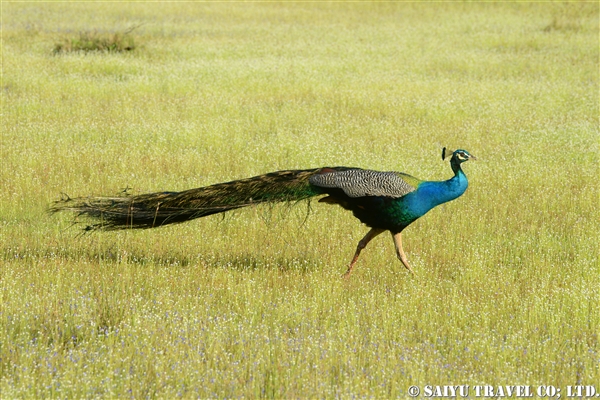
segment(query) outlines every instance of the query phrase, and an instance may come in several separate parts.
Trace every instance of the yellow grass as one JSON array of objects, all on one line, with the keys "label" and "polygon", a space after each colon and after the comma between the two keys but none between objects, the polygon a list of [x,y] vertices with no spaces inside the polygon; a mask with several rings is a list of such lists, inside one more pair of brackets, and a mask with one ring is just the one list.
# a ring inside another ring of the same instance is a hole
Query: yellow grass
[{"label": "yellow grass", "polygon": [[[0,324],[0,390],[3,398],[184,397],[406,397],[409,385],[529,385],[555,385],[565,395],[568,385],[595,385],[600,391],[598,224],[598,3],[2,3],[2,110],[0,196],[1,301]],[[45,208],[63,192],[73,196],[111,194],[128,187],[134,192],[180,190],[285,169],[341,165],[405,172],[423,179],[446,180],[452,173],[440,156],[442,146],[465,148],[481,160],[464,165],[471,184],[465,196],[434,210],[403,232],[405,250],[419,278],[415,280],[396,259],[390,235],[381,235],[365,249],[350,281],[340,278],[366,228],[343,209],[315,203],[304,205],[250,209],[150,231],[79,235],[68,215],[48,216]],[[56,44],[85,32],[113,35],[134,27],[135,50],[124,53],[51,52]]]}]

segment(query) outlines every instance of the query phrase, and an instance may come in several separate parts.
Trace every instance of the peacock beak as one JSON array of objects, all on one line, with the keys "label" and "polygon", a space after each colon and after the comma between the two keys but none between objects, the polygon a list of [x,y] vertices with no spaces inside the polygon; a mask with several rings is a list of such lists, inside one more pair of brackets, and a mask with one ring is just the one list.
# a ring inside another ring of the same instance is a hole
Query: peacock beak
[{"label": "peacock beak", "polygon": [[469,160],[475,160],[476,162],[477,158],[475,156],[471,155],[469,155]]}]

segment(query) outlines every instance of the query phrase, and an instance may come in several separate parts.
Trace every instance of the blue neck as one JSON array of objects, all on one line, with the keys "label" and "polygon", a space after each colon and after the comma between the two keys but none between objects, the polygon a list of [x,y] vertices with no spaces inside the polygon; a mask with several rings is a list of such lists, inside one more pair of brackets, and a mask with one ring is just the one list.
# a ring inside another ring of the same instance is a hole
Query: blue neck
[{"label": "blue neck", "polygon": [[453,163],[452,168],[455,174],[451,179],[444,181],[426,181],[421,183],[415,191],[406,196],[406,200],[409,204],[409,209],[417,216],[422,216],[430,210],[435,207],[446,202],[453,200],[462,195],[468,187],[467,177],[463,172],[458,163]]}]

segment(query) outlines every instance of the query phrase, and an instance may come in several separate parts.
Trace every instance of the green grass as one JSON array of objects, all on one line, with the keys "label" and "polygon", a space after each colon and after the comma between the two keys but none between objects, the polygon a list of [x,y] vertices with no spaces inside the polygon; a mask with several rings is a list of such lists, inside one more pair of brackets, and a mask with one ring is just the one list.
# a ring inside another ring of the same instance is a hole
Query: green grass
[{"label": "green grass", "polygon": [[[69,397],[405,397],[409,385],[553,385],[565,391],[566,385],[600,385],[599,313],[598,72],[598,3],[399,3],[123,3],[2,3],[2,108],[0,196],[0,390],[2,398]],[[79,235],[68,216],[47,216],[45,208],[63,192],[72,195],[112,194],[129,186],[135,192],[186,189],[282,169],[340,165],[405,172],[423,179],[447,179],[452,173],[440,156],[442,146],[465,148],[481,160],[464,165],[471,185],[462,198],[437,208],[404,231],[405,250],[419,278],[415,280],[396,260],[390,235],[378,236],[363,253],[349,281],[340,278],[366,228],[343,209],[313,202],[308,220],[306,205],[250,209],[151,231]],[[132,34],[138,46],[134,52],[74,52],[52,55],[55,43],[82,32],[122,32],[140,25]]]},{"label": "green grass", "polygon": [[104,34],[97,32],[81,32],[77,35],[70,37],[66,37],[54,44],[53,53],[58,54],[68,52],[121,52],[132,51],[136,49],[135,41],[131,33],[131,29],[124,33],[119,32],[108,34]]}]

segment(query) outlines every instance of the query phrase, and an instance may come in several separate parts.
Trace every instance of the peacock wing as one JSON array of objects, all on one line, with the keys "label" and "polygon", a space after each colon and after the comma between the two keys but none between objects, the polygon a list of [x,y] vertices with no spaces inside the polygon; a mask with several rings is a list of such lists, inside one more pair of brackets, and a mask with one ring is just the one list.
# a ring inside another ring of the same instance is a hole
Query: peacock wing
[{"label": "peacock wing", "polygon": [[421,181],[409,175],[393,171],[383,172],[370,170],[356,169],[350,169],[341,171],[331,170],[327,170],[323,173],[318,173],[310,177],[309,182],[313,185],[323,188],[341,189],[348,197],[354,198],[372,196],[381,196],[395,198],[400,198],[415,190]]}]

